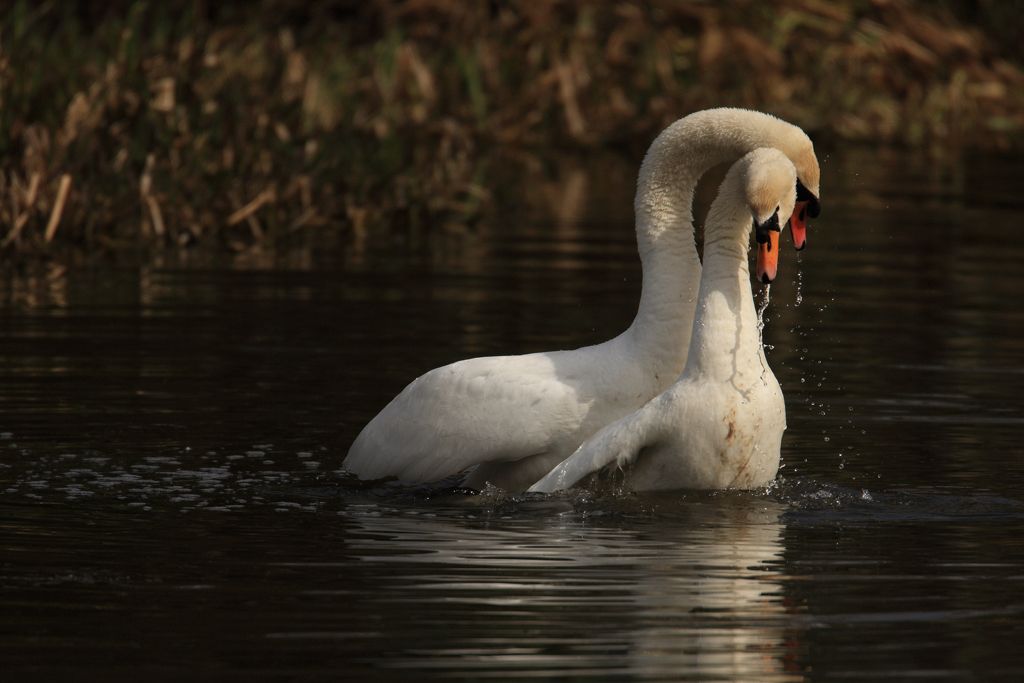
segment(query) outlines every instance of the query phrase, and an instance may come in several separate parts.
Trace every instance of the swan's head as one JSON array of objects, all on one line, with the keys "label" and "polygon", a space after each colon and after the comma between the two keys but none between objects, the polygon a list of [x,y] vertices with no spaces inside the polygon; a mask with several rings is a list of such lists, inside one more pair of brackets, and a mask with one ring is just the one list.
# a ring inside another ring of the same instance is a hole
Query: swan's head
[{"label": "swan's head", "polygon": [[801,128],[769,114],[737,109],[724,108],[705,111],[703,116],[718,124],[736,126],[738,140],[749,149],[768,147],[780,150],[794,164],[796,175],[794,185],[798,200],[790,224],[795,249],[801,250],[807,245],[807,219],[817,217],[820,212],[820,168],[811,139]]},{"label": "swan's head", "polygon": [[800,128],[793,126],[789,134],[775,146],[785,152],[794,165],[796,172],[796,205],[790,223],[790,227],[795,248],[799,251],[806,247],[807,235],[807,218],[817,218],[820,212],[820,168],[810,139]]},{"label": "swan's head", "polygon": [[741,170],[741,181],[745,199],[753,218],[753,228],[758,245],[757,264],[757,279],[767,284],[773,280],[777,273],[779,238],[782,228],[790,219],[798,205],[798,173],[796,167],[785,154],[773,148],[760,148],[744,156],[738,164]]},{"label": "swan's head", "polygon": [[805,172],[802,176],[799,168],[797,168],[796,193],[796,206],[790,222],[791,231],[795,248],[799,251],[806,247],[808,217],[815,218],[820,214],[819,187],[820,177],[820,170],[812,147],[807,155],[808,159],[804,165]]},{"label": "swan's head", "polygon": [[790,224],[794,245],[800,251],[807,245],[807,219],[817,217],[820,212],[820,168],[811,139],[801,128],[769,114],[738,109],[720,108],[697,114],[717,124],[735,126],[739,132],[737,137],[750,149],[770,147],[780,150],[789,158],[796,170],[795,188],[797,195],[797,202]]}]

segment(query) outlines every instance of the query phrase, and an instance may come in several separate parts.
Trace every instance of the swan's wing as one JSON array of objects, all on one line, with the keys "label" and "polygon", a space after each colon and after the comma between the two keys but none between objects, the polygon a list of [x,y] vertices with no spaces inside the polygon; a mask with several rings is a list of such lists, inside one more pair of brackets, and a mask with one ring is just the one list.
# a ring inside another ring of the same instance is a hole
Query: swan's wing
[{"label": "swan's wing", "polygon": [[472,466],[486,463],[514,461],[549,451],[558,437],[575,431],[586,412],[575,387],[556,372],[555,361],[559,353],[470,359],[432,370],[411,383],[366,426],[351,447],[344,463],[344,467],[364,480],[392,477],[411,482],[432,482],[463,471]]},{"label": "swan's wing", "polygon": [[574,453],[527,490],[531,492],[547,493],[570,488],[586,477],[612,466],[623,468],[635,462],[643,449],[653,443],[657,438],[654,421],[649,405],[604,427],[581,445]]}]

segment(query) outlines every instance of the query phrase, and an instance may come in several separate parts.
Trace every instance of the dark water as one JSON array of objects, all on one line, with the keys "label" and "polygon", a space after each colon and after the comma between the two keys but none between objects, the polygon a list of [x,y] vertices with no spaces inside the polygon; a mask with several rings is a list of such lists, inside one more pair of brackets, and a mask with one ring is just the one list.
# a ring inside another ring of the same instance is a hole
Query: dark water
[{"label": "dark water", "polygon": [[1021,160],[965,159],[951,166],[893,154],[853,151],[824,159],[824,213],[802,255],[784,251],[768,314],[769,358],[786,394],[789,416],[780,481],[757,493],[518,497],[359,485],[338,469],[357,430],[410,379],[432,367],[467,356],[576,346],[610,337],[628,324],[638,295],[638,272],[629,214],[634,168],[622,163],[589,175],[579,166],[552,167],[494,224],[442,230],[431,239],[410,231],[356,238],[346,246],[273,258],[249,255],[228,263],[195,258],[138,268],[57,266],[6,277],[0,284],[0,665],[4,680],[287,679],[824,680],[1020,680],[1024,673],[1024,337]]}]

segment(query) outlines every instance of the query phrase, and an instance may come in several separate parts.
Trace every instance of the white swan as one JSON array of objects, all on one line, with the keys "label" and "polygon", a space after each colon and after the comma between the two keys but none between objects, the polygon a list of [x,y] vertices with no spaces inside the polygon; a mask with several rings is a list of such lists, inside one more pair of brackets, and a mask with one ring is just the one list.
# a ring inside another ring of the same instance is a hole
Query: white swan
[{"label": "white swan", "polygon": [[362,430],[350,449],[343,466],[362,479],[393,477],[410,482],[433,482],[475,467],[464,483],[478,489],[488,482],[511,491],[521,491],[551,470],[597,429],[634,411],[666,388],[684,369],[701,269],[693,238],[691,207],[694,188],[701,175],[712,166],[734,160],[759,147],[774,146],[786,154],[796,166],[801,186],[817,206],[819,167],[810,140],[800,128],[764,113],[727,108],[696,112],[670,125],[652,144],[641,167],[635,201],[637,241],[643,268],[642,295],[637,316],[625,332],[605,343],[575,350],[470,359],[432,370],[411,383]]},{"label": "white swan", "polygon": [[789,159],[776,149],[757,149],[732,165],[710,209],[706,226],[703,268],[693,334],[685,371],[670,388],[637,411],[603,428],[529,490],[542,493],[567,488],[610,466],[624,470],[627,490],[752,488],[767,485],[777,474],[786,411],[781,389],[764,356],[750,284],[747,255],[752,221],[759,234],[758,271],[773,270],[778,250],[778,232],[796,207],[795,170]]}]

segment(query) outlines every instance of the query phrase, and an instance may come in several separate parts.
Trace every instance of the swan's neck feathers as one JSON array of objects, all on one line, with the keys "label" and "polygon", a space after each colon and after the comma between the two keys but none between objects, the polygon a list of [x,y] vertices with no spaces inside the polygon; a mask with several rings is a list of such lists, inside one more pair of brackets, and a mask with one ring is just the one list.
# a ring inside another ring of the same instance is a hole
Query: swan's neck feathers
[{"label": "swan's neck feathers", "polygon": [[704,252],[704,268],[686,371],[687,376],[700,377],[716,383],[730,383],[742,391],[763,380],[765,373],[770,373],[764,360],[750,283],[747,252],[752,219],[750,213],[742,203],[733,204],[730,210],[717,201],[709,214]]},{"label": "swan's neck feathers", "polygon": [[694,294],[700,281],[700,262],[693,239],[693,219],[691,211],[694,190],[701,175],[717,164],[736,159],[760,146],[774,146],[792,159],[813,150],[806,135],[797,127],[766,114],[734,109],[719,109],[691,114],[668,127],[652,143],[640,169],[635,203],[638,246],[643,267],[643,290],[637,315],[626,336],[639,354],[646,359],[653,372],[677,376],[683,369],[693,330]]},{"label": "swan's neck feathers", "polygon": [[640,170],[635,203],[638,248],[643,266],[643,290],[637,315],[626,336],[655,372],[676,376],[682,371],[693,328],[694,294],[700,281],[700,262],[693,239],[693,194],[699,177],[718,164],[736,159],[760,146],[774,146],[785,152],[788,147],[794,155],[801,154],[810,141],[799,128],[766,114],[734,109],[718,109],[692,114],[671,125],[652,142]]},{"label": "swan's neck feathers", "polygon": [[701,273],[701,264],[697,254],[687,208],[685,229],[665,231],[659,235],[656,248],[641,252],[643,274],[641,300],[637,314],[627,334],[632,343],[638,348],[640,355],[652,365],[652,370],[668,378],[677,376],[682,370],[689,345],[694,311]]},{"label": "swan's neck feathers", "polygon": [[741,109],[722,108],[702,111],[683,118],[666,128],[651,145],[641,167],[634,204],[641,255],[655,247],[664,232],[684,231],[692,225],[690,208],[696,183],[707,170],[720,163],[735,160],[758,147],[775,147],[792,159],[814,152],[810,142],[800,128],[767,114]]},{"label": "swan's neck feathers", "polygon": [[691,342],[693,314],[701,273],[701,266],[693,237],[691,205],[697,182],[706,171],[717,164],[737,159],[757,147],[776,147],[791,157],[813,152],[808,139],[800,129],[770,115],[741,109],[722,108],[697,112],[677,121],[662,132],[650,147],[641,167],[635,201],[637,240],[643,267],[643,288],[638,313],[626,336],[648,362],[673,375],[682,371]]}]

